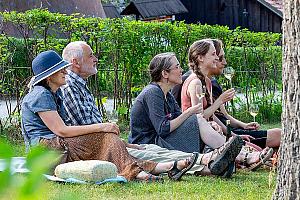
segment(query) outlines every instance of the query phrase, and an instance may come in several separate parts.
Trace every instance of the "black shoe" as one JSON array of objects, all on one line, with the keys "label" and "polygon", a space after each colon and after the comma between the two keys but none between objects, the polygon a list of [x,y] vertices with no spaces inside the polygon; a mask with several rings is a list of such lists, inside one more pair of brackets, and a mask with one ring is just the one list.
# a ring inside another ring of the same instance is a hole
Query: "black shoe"
[{"label": "black shoe", "polygon": [[235,162],[231,162],[233,163],[229,164],[229,166],[227,167],[225,171],[221,176],[223,178],[231,178],[232,174],[234,173],[236,168],[235,167]]},{"label": "black shoe", "polygon": [[230,164],[234,163],[235,159],[240,152],[242,148],[243,144],[243,141],[241,137],[237,136],[235,136],[219,148],[214,150],[212,157],[214,157],[216,153],[217,155],[214,160],[209,161],[208,167],[213,175],[222,175],[226,169],[230,169],[228,168]]}]

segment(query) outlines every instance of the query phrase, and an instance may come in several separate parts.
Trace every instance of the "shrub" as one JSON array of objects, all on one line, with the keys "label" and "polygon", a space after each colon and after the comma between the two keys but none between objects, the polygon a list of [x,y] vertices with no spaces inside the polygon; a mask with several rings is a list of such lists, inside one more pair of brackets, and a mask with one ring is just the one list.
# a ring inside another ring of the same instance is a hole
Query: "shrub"
[{"label": "shrub", "polygon": [[[116,99],[117,107],[123,107],[130,108],[132,101],[132,95],[137,93],[130,88],[141,88],[149,82],[147,71],[149,61],[155,54],[168,51],[175,52],[183,68],[187,71],[187,49],[196,40],[206,38],[218,38],[223,40],[229,65],[235,68],[238,72],[233,80],[234,86],[241,88],[244,93],[249,93],[253,84],[265,95],[281,89],[281,47],[275,45],[280,42],[281,34],[273,33],[256,33],[243,29],[237,28],[231,31],[227,26],[190,24],[182,22],[168,23],[130,21],[126,19],[107,19],[78,17],[76,14],[69,16],[57,13],[51,13],[47,10],[34,9],[23,13],[11,12],[5,12],[1,13],[5,22],[10,23],[20,31],[21,38],[17,39],[4,34],[0,36],[0,41],[2,56],[0,63],[3,67],[1,73],[3,78],[0,84],[1,94],[17,94],[12,92],[6,92],[11,88],[15,88],[16,92],[24,93],[24,84],[31,73],[30,66],[31,60],[37,53],[46,49],[53,49],[60,52],[69,41],[83,40],[90,44],[99,61],[98,67],[99,71],[97,75],[89,80],[90,88],[99,100],[108,95]],[[103,106],[100,101],[99,107]],[[222,82],[226,83],[223,78]]]}]

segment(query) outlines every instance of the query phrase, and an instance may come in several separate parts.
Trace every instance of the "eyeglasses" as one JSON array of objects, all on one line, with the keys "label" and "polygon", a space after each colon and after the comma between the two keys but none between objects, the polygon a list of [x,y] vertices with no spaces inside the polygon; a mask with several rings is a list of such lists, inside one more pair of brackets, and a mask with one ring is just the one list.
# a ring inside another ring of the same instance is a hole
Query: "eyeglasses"
[{"label": "eyeglasses", "polygon": [[172,66],[166,70],[170,70],[168,71],[175,69],[182,69],[180,65],[175,65],[177,66]]}]

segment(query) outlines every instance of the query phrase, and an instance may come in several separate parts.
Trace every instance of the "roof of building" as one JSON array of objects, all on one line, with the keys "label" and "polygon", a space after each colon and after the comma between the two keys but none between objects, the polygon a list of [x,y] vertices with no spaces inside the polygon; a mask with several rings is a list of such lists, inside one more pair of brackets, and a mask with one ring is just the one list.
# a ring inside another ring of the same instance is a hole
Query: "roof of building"
[{"label": "roof of building", "polygon": [[89,17],[98,17],[105,18],[105,16],[101,1],[97,0],[89,0],[89,3],[86,3],[86,0],[64,0],[63,4],[61,0],[26,0],[28,1],[20,0],[0,0],[0,12],[3,11],[16,11],[23,12],[30,9],[39,8],[46,8],[51,12],[55,12],[64,13],[69,15],[73,13],[79,13],[84,16]]},{"label": "roof of building", "polygon": [[119,12],[115,6],[111,3],[105,3],[107,4],[102,4],[105,14],[107,18],[121,18],[121,16]]},{"label": "roof of building", "polygon": [[121,15],[130,15],[132,14],[139,15],[144,19],[149,18],[153,18],[161,16],[172,15],[189,12],[188,11],[185,7],[180,0],[137,0],[135,1],[131,1],[129,5],[121,12]]},{"label": "roof of building", "polygon": [[283,0],[256,0],[268,8],[282,18],[283,18]]}]

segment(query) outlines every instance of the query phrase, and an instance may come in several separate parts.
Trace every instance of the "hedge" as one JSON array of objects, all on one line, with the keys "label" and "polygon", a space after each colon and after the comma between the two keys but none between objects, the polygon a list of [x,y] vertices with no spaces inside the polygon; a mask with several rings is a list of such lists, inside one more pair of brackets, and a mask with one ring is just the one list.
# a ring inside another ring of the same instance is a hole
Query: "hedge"
[{"label": "hedge", "polygon": [[[83,18],[76,14],[69,16],[57,13],[52,13],[47,10],[35,9],[20,13],[14,11],[0,13],[5,24],[11,24],[17,31],[19,37],[12,37],[7,34],[5,28],[0,37],[1,69],[1,80],[0,84],[1,94],[12,95],[24,91],[26,79],[31,75],[30,64],[33,58],[41,51],[53,49],[61,53],[65,45],[71,41],[83,40],[90,44],[99,61],[98,67],[99,73],[89,81],[99,104],[104,96],[115,96],[116,106],[125,108],[123,113],[128,113],[133,98],[149,81],[147,73],[148,64],[152,57],[158,53],[170,51],[175,52],[183,68],[187,71],[187,50],[194,41],[205,38],[220,38],[224,43],[228,65],[234,67],[238,72],[234,79],[234,85],[244,92],[257,91],[263,91],[264,96],[280,89],[281,85],[280,75],[281,69],[281,47],[279,46],[281,39],[281,34],[275,33],[257,33],[238,28],[231,30],[227,26],[192,24],[186,24],[182,22],[153,22],[131,21],[124,19]],[[17,79],[18,84],[14,83],[13,79]]]}]

